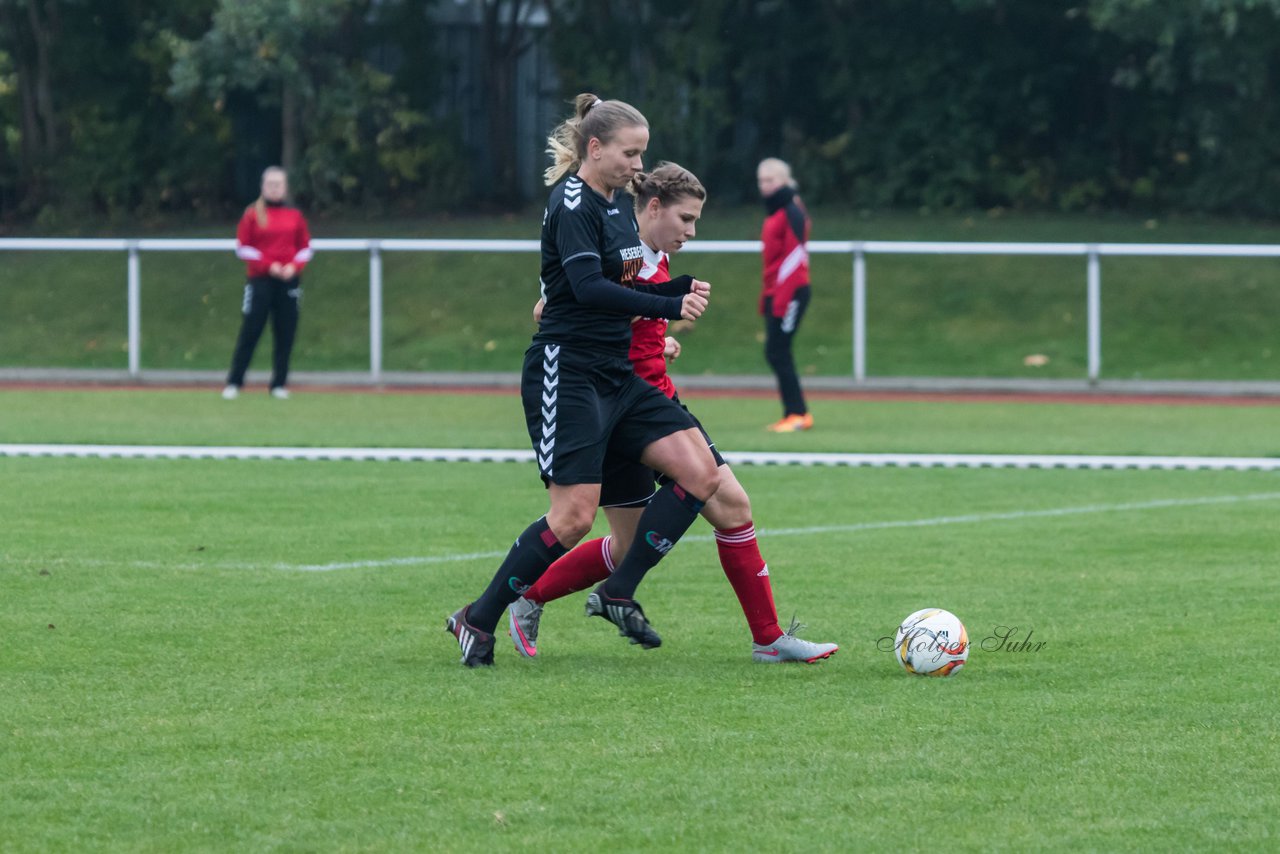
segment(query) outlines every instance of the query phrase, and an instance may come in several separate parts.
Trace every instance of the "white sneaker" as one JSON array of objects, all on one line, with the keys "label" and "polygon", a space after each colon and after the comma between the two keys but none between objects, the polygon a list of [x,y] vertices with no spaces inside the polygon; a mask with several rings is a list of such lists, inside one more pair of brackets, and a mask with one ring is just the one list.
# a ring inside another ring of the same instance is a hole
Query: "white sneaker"
[{"label": "white sneaker", "polygon": [[270,394],[273,398],[281,400],[286,400],[290,398],[290,394],[286,387],[280,386],[271,389]]},{"label": "white sneaker", "polygon": [[811,663],[828,658],[839,649],[838,645],[831,643],[814,643],[796,637],[796,633],[806,627],[797,623],[793,616],[790,627],[772,644],[764,645],[753,643],[752,657],[754,661],[764,663],[800,662]]},{"label": "white sneaker", "polygon": [[239,394],[239,387],[234,385],[226,385],[222,391],[221,395],[224,400],[234,400],[238,398]]},{"label": "white sneaker", "polygon": [[543,611],[543,604],[530,601],[522,596],[508,607],[509,625],[509,632],[517,651],[523,656],[531,658],[537,655],[536,644],[541,616]]}]

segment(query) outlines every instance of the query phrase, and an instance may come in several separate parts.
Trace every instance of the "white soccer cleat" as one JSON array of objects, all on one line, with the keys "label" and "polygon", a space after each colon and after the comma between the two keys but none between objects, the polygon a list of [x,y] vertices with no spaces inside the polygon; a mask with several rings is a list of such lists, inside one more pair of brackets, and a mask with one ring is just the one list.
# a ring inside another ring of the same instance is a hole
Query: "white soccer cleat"
[{"label": "white soccer cleat", "polygon": [[238,398],[239,394],[239,387],[234,385],[226,385],[220,394],[224,400],[234,400]]},{"label": "white soccer cleat", "polygon": [[831,657],[839,648],[837,644],[829,643],[815,643],[796,637],[796,633],[806,627],[796,622],[794,616],[789,627],[774,643],[763,645],[753,643],[752,657],[755,662],[772,663],[797,662],[811,663]]},{"label": "white soccer cleat", "polygon": [[522,596],[508,607],[509,633],[518,653],[525,657],[531,658],[537,655],[536,643],[544,605],[531,601]]},{"label": "white soccer cleat", "polygon": [[286,400],[290,398],[290,394],[286,387],[280,386],[271,389],[270,393],[271,397],[280,400]]}]

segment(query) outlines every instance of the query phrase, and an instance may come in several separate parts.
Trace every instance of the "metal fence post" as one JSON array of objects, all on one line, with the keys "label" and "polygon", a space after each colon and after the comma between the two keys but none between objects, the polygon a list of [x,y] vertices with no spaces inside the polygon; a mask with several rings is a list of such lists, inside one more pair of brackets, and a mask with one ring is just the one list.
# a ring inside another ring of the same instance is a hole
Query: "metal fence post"
[{"label": "metal fence post", "polygon": [[853,263],[853,304],[852,308],[853,318],[853,371],[855,382],[862,383],[866,378],[866,265],[864,250],[860,248],[854,250]]},{"label": "metal fence post", "polygon": [[1097,244],[1090,244],[1088,248],[1087,273],[1087,338],[1088,379],[1091,384],[1095,384],[1099,381],[1101,362],[1101,309],[1100,286],[1100,259]]},{"label": "metal fence post", "polygon": [[383,300],[381,248],[380,241],[370,241],[369,282],[370,326],[370,368],[371,380],[376,383],[381,381],[382,372],[383,340]]},{"label": "metal fence post", "polygon": [[127,289],[128,371],[130,376],[136,378],[140,372],[140,269],[138,243],[135,239],[127,243],[128,250],[127,267]]}]

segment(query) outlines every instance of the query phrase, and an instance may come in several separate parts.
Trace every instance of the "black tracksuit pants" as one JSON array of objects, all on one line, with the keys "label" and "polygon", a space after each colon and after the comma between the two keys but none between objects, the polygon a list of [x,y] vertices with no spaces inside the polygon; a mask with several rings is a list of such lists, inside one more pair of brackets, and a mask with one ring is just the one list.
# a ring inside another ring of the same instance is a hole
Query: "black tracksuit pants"
[{"label": "black tracksuit pants", "polygon": [[793,353],[793,340],[811,298],[811,288],[807,285],[797,288],[782,318],[774,317],[771,297],[766,299],[764,309],[766,328],[765,355],[768,362],[776,376],[785,416],[794,415],[805,415],[808,411],[796,369]]},{"label": "black tracksuit pants", "polygon": [[282,280],[267,276],[250,278],[246,284],[242,308],[243,318],[227,381],[228,385],[242,386],[255,349],[270,315],[273,331],[273,371],[270,385],[273,389],[287,385],[290,358],[298,323],[301,294],[300,279]]}]

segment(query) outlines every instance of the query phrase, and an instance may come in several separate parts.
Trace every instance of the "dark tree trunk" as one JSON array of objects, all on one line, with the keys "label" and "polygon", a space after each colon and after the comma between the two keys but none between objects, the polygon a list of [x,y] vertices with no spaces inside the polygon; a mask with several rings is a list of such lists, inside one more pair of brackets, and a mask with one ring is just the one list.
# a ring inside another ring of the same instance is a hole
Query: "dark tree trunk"
[{"label": "dark tree trunk", "polygon": [[489,155],[490,193],[494,200],[506,204],[521,201],[522,193],[516,169],[517,157],[515,90],[518,64],[521,57],[532,45],[532,39],[526,29],[526,20],[534,3],[529,0],[486,0],[483,11],[484,65],[484,91],[482,95],[485,107]]}]

